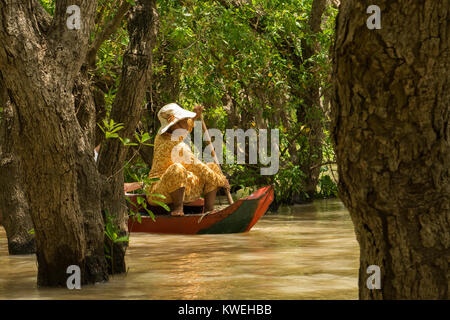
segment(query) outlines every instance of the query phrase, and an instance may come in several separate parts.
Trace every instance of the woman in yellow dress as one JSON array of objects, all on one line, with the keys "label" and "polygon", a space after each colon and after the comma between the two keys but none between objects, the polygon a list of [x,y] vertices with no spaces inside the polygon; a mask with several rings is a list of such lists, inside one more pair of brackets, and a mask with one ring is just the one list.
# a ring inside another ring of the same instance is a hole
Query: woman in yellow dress
[{"label": "woman in yellow dress", "polygon": [[[195,113],[184,109],[174,103],[165,106],[159,111],[158,116],[161,126],[155,139],[153,160],[149,178],[159,178],[159,180],[148,186],[146,189],[148,195],[148,201],[151,205],[153,200],[161,201],[169,205],[172,215],[183,215],[183,203],[191,202],[199,198],[203,195],[205,202],[205,212],[213,210],[217,191],[219,187],[230,188],[228,181],[217,164],[213,163],[205,164],[196,158],[188,145],[182,141],[185,135],[178,135],[179,129],[184,129],[186,134],[192,131],[193,127],[193,121],[200,117],[203,108],[199,106],[195,108]],[[152,197],[151,194],[162,194],[165,198]],[[179,152],[183,153],[183,157],[173,157]]]}]

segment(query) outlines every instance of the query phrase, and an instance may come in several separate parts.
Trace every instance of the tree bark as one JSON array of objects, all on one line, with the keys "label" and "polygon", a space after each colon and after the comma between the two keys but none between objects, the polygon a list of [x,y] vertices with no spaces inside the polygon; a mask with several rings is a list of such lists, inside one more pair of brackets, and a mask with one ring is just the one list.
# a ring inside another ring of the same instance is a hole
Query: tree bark
[{"label": "tree bark", "polygon": [[[115,122],[124,123],[125,127],[120,133],[122,138],[133,139],[137,125],[143,113],[145,95],[150,77],[152,62],[152,50],[156,40],[158,15],[155,0],[143,0],[136,3],[132,8],[127,24],[130,41],[129,47],[123,58],[124,62],[119,89],[111,111],[111,117]],[[106,178],[106,187],[102,196],[104,208],[108,214],[114,216],[115,220],[121,231],[121,235],[127,234],[127,226],[128,212],[123,193],[123,167],[129,147],[124,146],[118,139],[108,139],[103,144],[99,154],[99,172]],[[123,242],[114,245],[114,266],[110,269],[116,272],[126,272],[124,259],[126,246]]]},{"label": "tree bark", "polygon": [[[306,88],[302,88],[299,84],[298,78],[296,85],[293,78],[293,94],[299,98],[304,98],[304,105],[297,108],[297,121],[304,124],[310,129],[306,145],[301,148],[300,152],[306,155],[306,157],[299,156],[300,162],[300,167],[306,176],[304,180],[304,191],[307,195],[306,199],[302,195],[298,195],[299,198],[297,202],[311,201],[316,193],[317,186],[321,167],[316,165],[321,163],[323,159],[322,147],[324,136],[322,119],[324,115],[321,107],[320,96],[320,85],[313,73]],[[314,36],[318,35],[321,31],[322,16],[327,4],[327,0],[313,0],[309,21],[310,34]],[[317,40],[310,46],[304,39],[302,42],[302,57],[295,56],[293,60],[300,60],[295,63],[299,69],[301,64],[310,70],[314,67],[314,63],[307,61],[320,51],[320,47]]]},{"label": "tree bark", "polygon": [[[23,171],[32,219],[35,228],[39,286],[66,286],[67,266],[74,265],[80,266],[82,283],[91,283],[107,279],[107,269],[104,255],[103,234],[99,196],[99,181],[88,136],[82,130],[77,120],[72,92],[75,80],[85,58],[96,5],[94,1],[57,1],[55,15],[49,26],[40,4],[36,1],[26,2],[1,0],[0,5],[0,41],[3,45],[0,51],[0,66],[11,103],[17,107],[19,138],[16,145]],[[69,30],[66,25],[66,8],[74,3],[81,8],[81,30]]]},{"label": "tree bark", "polygon": [[[93,28],[96,5],[95,1],[79,0],[69,1],[81,8],[81,29],[69,30],[66,25],[68,1],[57,1],[53,21],[36,0],[26,3],[20,1],[0,0],[0,69],[11,104],[17,108],[17,139],[14,143],[23,173],[33,223],[35,227],[39,286],[65,286],[67,278],[66,270],[69,265],[79,265],[82,283],[92,283],[108,279],[108,266],[105,259],[104,246],[105,239],[102,210],[115,214],[123,232],[126,232],[126,207],[123,197],[123,176],[122,167],[127,151],[118,140],[105,142],[100,154],[98,168],[93,156],[93,149],[96,138],[95,127],[95,111],[97,98],[85,71],[89,38]],[[130,45],[124,59],[121,82],[111,114],[113,119],[126,124],[122,137],[132,138],[137,122],[140,117],[151,64],[152,46],[155,38],[156,4],[151,0],[140,0],[134,5],[128,21]],[[121,252],[115,255],[115,272],[125,272],[124,247],[116,247]]]},{"label": "tree bark", "polygon": [[[334,91],[332,132],[339,169],[339,189],[341,198],[350,211],[360,248],[359,295],[361,299],[448,299],[450,278],[449,270],[450,252],[450,79],[450,2],[446,0],[426,1],[376,1],[381,10],[381,29],[369,30],[366,25],[368,7],[373,1],[349,0],[342,2],[337,20],[334,56]],[[366,282],[369,275],[366,271],[369,265],[378,265],[381,270],[381,289],[367,289]]]},{"label": "tree bark", "polygon": [[18,135],[17,128],[18,128],[16,111],[9,98],[7,90],[3,83],[3,78],[0,71],[0,104],[4,109],[0,116],[0,215],[1,217],[0,222],[4,227],[6,232],[8,243],[8,251],[10,255],[23,254],[30,254],[35,252],[35,241],[34,236],[29,232],[33,229],[33,225],[29,211],[29,207],[25,192],[22,186],[24,181],[22,175],[18,157],[14,149],[14,142],[17,141]]},{"label": "tree bark", "polygon": [[101,33],[97,35],[92,45],[87,54],[87,59],[86,63],[89,68],[93,68],[95,64],[95,61],[97,53],[104,41],[106,41],[117,29],[120,25],[121,21],[128,11],[130,7],[130,3],[125,0],[121,0],[120,4],[117,9],[116,13],[112,19],[105,24]]}]

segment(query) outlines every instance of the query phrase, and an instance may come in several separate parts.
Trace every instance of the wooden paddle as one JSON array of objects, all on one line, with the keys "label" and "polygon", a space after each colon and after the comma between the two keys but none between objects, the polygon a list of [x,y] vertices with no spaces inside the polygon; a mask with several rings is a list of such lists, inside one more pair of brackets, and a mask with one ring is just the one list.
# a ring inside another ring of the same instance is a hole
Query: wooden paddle
[{"label": "wooden paddle", "polygon": [[[212,153],[212,155],[214,159],[214,161],[222,172],[220,164],[216,155],[216,153],[213,145],[207,128],[205,123],[203,119],[203,115],[202,114],[200,118],[202,122],[202,128],[205,135],[206,140],[211,147]],[[234,202],[230,192],[230,190],[226,189],[226,193],[228,200],[229,204],[233,204]]]}]

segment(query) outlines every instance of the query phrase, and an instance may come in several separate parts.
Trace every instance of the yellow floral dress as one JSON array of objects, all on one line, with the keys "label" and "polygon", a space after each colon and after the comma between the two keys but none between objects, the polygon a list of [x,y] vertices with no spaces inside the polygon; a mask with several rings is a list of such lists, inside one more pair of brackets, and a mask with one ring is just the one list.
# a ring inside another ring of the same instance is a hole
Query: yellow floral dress
[{"label": "yellow floral dress", "polygon": [[[159,178],[160,180],[153,183],[146,188],[149,203],[153,203],[151,199],[161,201],[167,204],[174,202],[169,194],[182,187],[185,187],[184,199],[184,203],[190,202],[200,198],[201,195],[208,193],[226,184],[226,178],[222,173],[218,165],[214,163],[205,164],[196,158],[188,145],[182,141],[182,136],[179,141],[172,141],[170,132],[155,136],[154,152],[152,168],[149,174],[149,178]],[[183,159],[176,159],[174,163],[171,154],[175,147],[183,154]],[[166,198],[164,199],[150,196],[152,193],[163,194]]]}]

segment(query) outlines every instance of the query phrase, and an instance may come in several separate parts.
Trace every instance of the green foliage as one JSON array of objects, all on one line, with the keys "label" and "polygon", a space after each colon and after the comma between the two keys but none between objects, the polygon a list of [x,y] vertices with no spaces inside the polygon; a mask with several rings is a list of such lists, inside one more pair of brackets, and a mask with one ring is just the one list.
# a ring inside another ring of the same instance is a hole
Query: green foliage
[{"label": "green foliage", "polygon": [[275,181],[275,195],[277,203],[291,203],[294,195],[302,195],[306,198],[309,198],[308,194],[304,191],[304,187],[302,182],[306,175],[302,171],[298,165],[294,165],[290,162],[287,166],[279,170],[279,171],[275,176],[274,183]]},{"label": "green foliage", "polygon": [[[329,4],[322,17],[321,33],[313,34],[309,26],[311,10],[313,0],[277,0],[221,1],[189,0],[183,1],[161,0],[157,2],[159,17],[159,31],[154,50],[151,95],[158,107],[175,100],[188,110],[198,103],[206,106],[205,117],[208,127],[218,128],[223,131],[228,128],[278,128],[280,132],[280,171],[275,177],[259,176],[260,165],[224,165],[223,170],[229,178],[233,190],[271,183],[276,185],[277,200],[289,202],[293,194],[304,193],[303,181],[306,173],[299,168],[307,168],[309,163],[317,160],[310,143],[313,133],[308,123],[319,117],[324,130],[323,150],[323,162],[334,161],[334,153],[327,129],[330,118],[306,98],[310,86],[319,86],[322,94],[330,88],[329,78],[331,71],[329,53],[334,37],[334,21],[338,11]],[[107,139],[119,139],[124,145],[139,148],[144,145],[151,145],[154,133],[140,132],[129,138],[121,137],[120,133],[125,124],[113,122],[109,115],[119,86],[123,58],[129,43],[126,19],[122,19],[120,26],[114,34],[101,45],[96,58],[95,70],[88,71],[95,83],[99,78],[104,92],[106,117],[99,126]],[[98,0],[96,25],[91,37],[91,42],[115,15],[119,2],[110,0]],[[143,181],[150,170],[137,155],[133,161],[125,164],[125,181]],[[334,193],[332,183],[321,174],[317,196],[326,197]],[[38,0],[46,10],[52,16],[55,10],[55,0]],[[319,48],[310,58],[305,56],[305,46]],[[142,122],[152,121],[152,112],[144,114]],[[130,5],[135,5],[135,0],[126,0]],[[299,114],[305,115],[300,120]]]},{"label": "green foliage", "polygon": [[[120,81],[121,70],[123,63],[123,58],[129,43],[129,38],[126,26],[126,19],[122,19],[120,27],[117,30],[111,37],[102,43],[97,53],[96,60],[96,69],[90,71],[90,75],[94,78],[101,79],[102,85],[106,86],[105,95],[105,106],[107,119],[109,118],[111,109]],[[91,43],[100,34],[106,23],[115,17],[119,2],[111,0],[99,0],[97,8],[98,23],[96,23],[95,30],[92,34],[91,39]],[[131,5],[135,5],[133,1],[129,0]]]},{"label": "green foliage", "polygon": [[115,222],[115,217],[109,214],[106,209],[105,214],[106,223],[105,221],[105,232],[104,232],[106,236],[109,241],[105,243],[104,247],[105,251],[105,257],[111,260],[112,274],[114,274],[114,244],[122,242],[129,242],[129,236],[127,235],[123,236],[119,236],[120,231],[119,228]]},{"label": "green foliage", "polygon": [[152,146],[154,145],[147,142],[151,139],[149,133],[141,131],[140,133],[135,132],[135,138],[138,143],[131,142],[130,138],[121,138],[118,133],[118,132],[124,128],[124,123],[117,123],[111,118],[108,122],[105,118],[102,122],[103,122],[103,126],[97,124],[101,130],[105,135],[105,139],[110,139],[117,138],[121,141],[123,145],[128,146],[137,146],[141,145]]},{"label": "green foliage", "polygon": [[[151,140],[151,138],[148,132],[142,132],[142,131],[139,133],[135,133],[135,137],[139,144],[145,145],[148,146],[153,146],[153,144],[147,143],[147,142]],[[137,145],[136,143],[135,145]]]},{"label": "green foliage", "polygon": [[[157,2],[159,17],[159,31],[154,50],[151,87],[147,97],[151,97],[152,108],[174,101],[188,109],[197,104],[206,105],[205,116],[208,127],[224,130],[228,128],[268,128],[280,130],[280,171],[275,177],[260,176],[259,170],[262,165],[223,165],[223,171],[229,178],[233,190],[272,183],[276,185],[277,200],[289,202],[292,196],[304,193],[304,180],[309,163],[317,160],[310,142],[314,137],[313,127],[308,124],[318,117],[324,129],[323,152],[324,161],[333,161],[334,154],[327,130],[330,121],[326,111],[311,105],[307,98],[307,91],[312,86],[319,86],[322,94],[330,88],[329,77],[331,70],[329,54],[334,36],[334,21],[338,10],[328,4],[322,18],[322,31],[314,35],[309,26],[312,0],[261,0],[249,1],[161,0]],[[96,58],[95,70],[89,70],[91,78],[97,83],[99,78],[104,93],[106,117],[99,126],[107,139],[119,139],[124,145],[139,148],[145,145],[151,145],[155,133],[154,110],[144,113],[142,123],[152,122],[148,127],[149,133],[141,132],[127,138],[119,136],[125,124],[114,122],[109,115],[119,86],[123,58],[129,43],[126,19],[123,19],[117,31],[101,45]],[[118,2],[110,0],[99,0],[95,27],[91,41],[101,32],[106,22],[111,20],[116,13]],[[132,160],[124,164],[125,181],[144,181],[150,170],[135,152]],[[325,191],[318,191],[317,196],[323,197],[333,193],[333,188],[322,174],[320,183]],[[53,16],[55,0],[39,0],[45,9]],[[318,48],[314,55],[306,57],[306,46]],[[126,0],[133,6],[136,1]]]},{"label": "green foliage", "polygon": [[[155,222],[155,218],[154,214],[148,207],[146,198],[142,197],[137,197],[137,205],[141,206],[149,215],[152,219]],[[141,223],[141,214],[132,210],[129,210],[129,215],[133,220],[133,222],[136,218],[138,222]],[[130,204],[134,206],[135,205],[129,198],[125,198]],[[171,210],[165,208],[168,208],[166,204],[163,204],[165,209],[169,211]],[[160,195],[163,197],[165,196]]]},{"label": "green foliage", "polygon": [[123,123],[115,123],[113,119],[110,119],[109,123],[105,118],[103,121],[103,128],[99,123],[98,125],[99,127],[105,135],[106,140],[107,139],[114,138],[119,138],[119,136],[117,132],[123,129],[124,127]]},{"label": "green foliage", "polygon": [[55,9],[55,0],[39,0],[40,3],[47,12],[52,16],[54,15]]},{"label": "green foliage", "polygon": [[[134,166],[128,166],[125,170],[125,175],[130,182],[143,182],[144,185],[143,190],[145,193],[146,197],[138,197],[137,198],[137,205],[146,211],[152,219],[155,222],[155,217],[153,212],[149,209],[148,204],[146,198],[147,197],[158,198],[163,199],[167,198],[164,195],[155,193],[149,193],[146,188],[153,183],[159,181],[159,178],[148,178],[148,173],[145,164],[141,164],[138,168],[146,170],[136,172]],[[139,213],[129,209],[129,216],[133,218],[133,222],[137,219],[138,222],[141,223],[141,216]],[[166,210],[166,211],[170,212],[170,208],[164,203],[160,201],[154,199],[151,201],[160,206]],[[130,204],[131,206],[135,205],[127,196],[126,199]]]},{"label": "green foliage", "polygon": [[[285,151],[280,161],[282,167],[278,176],[270,178],[258,176],[259,165],[226,165],[223,170],[230,178],[233,189],[266,183],[275,183],[282,201],[286,201],[297,191],[303,193],[302,180],[306,175],[300,171],[300,166],[316,159],[311,154],[309,142],[311,138],[310,128],[306,127],[308,121],[320,117],[325,128],[329,121],[303,97],[310,86],[316,85],[325,90],[329,88],[330,60],[328,54],[334,34],[334,21],[337,11],[329,5],[324,13],[322,32],[313,35],[309,27],[312,0],[266,0],[242,2],[236,7],[230,0],[228,8],[220,1],[178,1],[162,0],[157,3],[160,16],[160,31],[154,61],[155,96],[162,97],[162,102],[171,97],[164,89],[163,79],[170,77],[179,79],[179,103],[188,108],[198,103],[207,106],[206,115],[208,126],[220,129],[238,127],[243,129],[263,127],[280,129],[280,146],[282,151],[294,143],[297,150],[298,163],[289,166],[293,154]],[[305,45],[321,48],[315,55],[303,60]],[[297,117],[300,108],[305,115],[304,124]],[[290,172],[300,179],[296,182],[288,178]],[[324,141],[326,150],[332,149],[329,141]]]},{"label": "green foliage", "polygon": [[[334,173],[330,170],[332,170],[332,165],[328,166],[323,166],[321,169],[321,174],[318,183],[318,187],[317,198],[324,198],[337,197],[338,195],[337,186],[335,180]],[[324,140],[322,151],[324,162],[332,163],[335,162],[335,155],[331,140],[330,135],[328,130],[324,130],[325,137]]]},{"label": "green foliage", "polygon": [[106,213],[105,234],[112,243],[124,242],[128,242],[129,241],[129,237],[127,236],[118,237],[120,231],[118,227],[115,223],[115,217],[111,215],[110,216],[106,210],[106,212]]},{"label": "green foliage", "polygon": [[[318,183],[318,187],[320,190],[318,194],[319,197],[323,198],[336,197],[338,196],[338,192],[337,187],[335,183],[329,175],[322,175],[319,179]],[[325,167],[326,171],[328,171],[327,167],[326,169]]]},{"label": "green foliage", "polygon": [[150,183],[148,179],[148,175],[150,170],[146,164],[142,162],[138,161],[133,164],[129,164],[125,165],[124,172],[124,181],[127,182],[141,182],[139,181],[145,182],[143,183],[147,185]]},{"label": "green foliage", "polygon": [[222,169],[230,175],[229,183],[235,188],[244,188],[250,186],[259,185],[259,180],[260,176],[257,172],[257,168],[249,168],[244,165],[233,164],[228,165],[224,165]]}]

